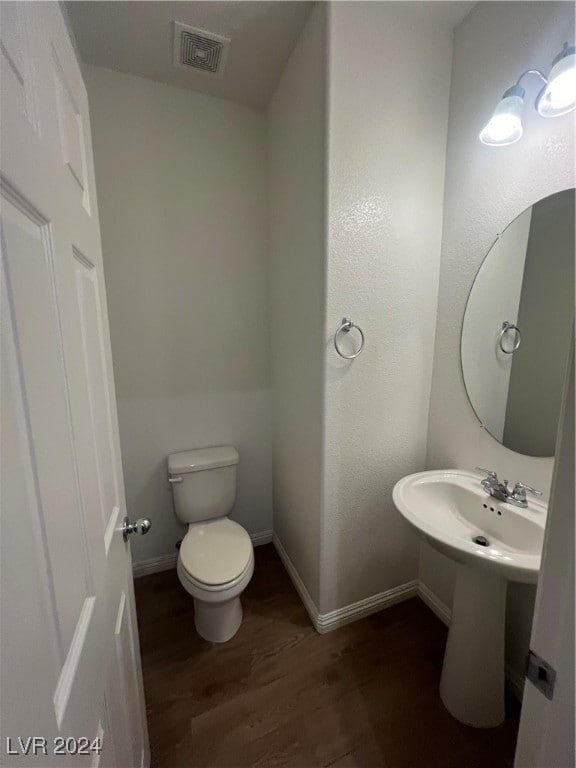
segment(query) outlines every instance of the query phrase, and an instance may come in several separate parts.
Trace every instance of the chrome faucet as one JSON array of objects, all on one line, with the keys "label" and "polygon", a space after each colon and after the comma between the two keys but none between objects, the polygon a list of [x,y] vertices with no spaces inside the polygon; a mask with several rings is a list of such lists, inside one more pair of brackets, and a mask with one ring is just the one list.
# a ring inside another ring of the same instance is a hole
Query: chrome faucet
[{"label": "chrome faucet", "polygon": [[485,472],[486,476],[480,483],[488,494],[502,501],[507,502],[510,496],[510,491],[508,487],[508,481],[504,480],[503,482],[499,481],[496,471],[476,467],[477,471]]},{"label": "chrome faucet", "polygon": [[512,490],[509,489],[507,480],[500,482],[495,471],[482,468],[476,466],[476,470],[486,473],[486,477],[481,480],[480,483],[487,493],[498,500],[524,508],[528,506],[526,494],[528,492],[541,497],[542,492],[521,482],[517,482]]},{"label": "chrome faucet", "polygon": [[520,507],[526,508],[528,504],[526,497],[527,492],[537,496],[542,496],[542,491],[529,486],[521,482],[517,482],[514,487],[508,502]]}]

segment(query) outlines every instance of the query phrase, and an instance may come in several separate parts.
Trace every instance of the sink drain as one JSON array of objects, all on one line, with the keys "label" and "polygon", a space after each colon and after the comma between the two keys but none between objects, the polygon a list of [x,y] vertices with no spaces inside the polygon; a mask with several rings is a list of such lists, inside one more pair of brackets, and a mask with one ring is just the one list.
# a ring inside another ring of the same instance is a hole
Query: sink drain
[{"label": "sink drain", "polygon": [[489,546],[490,542],[489,541],[486,537],[479,535],[472,538],[473,542],[484,547]]}]

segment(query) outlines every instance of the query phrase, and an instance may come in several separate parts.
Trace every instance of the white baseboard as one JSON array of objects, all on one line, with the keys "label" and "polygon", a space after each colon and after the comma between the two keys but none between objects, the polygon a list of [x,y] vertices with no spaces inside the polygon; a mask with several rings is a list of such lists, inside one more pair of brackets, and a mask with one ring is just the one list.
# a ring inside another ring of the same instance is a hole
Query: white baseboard
[{"label": "white baseboard", "polygon": [[319,615],[316,628],[319,633],[326,633],[389,607],[397,603],[408,599],[417,595],[418,581],[413,580],[328,613]]},{"label": "white baseboard", "polygon": [[275,534],[273,537],[273,544],[283,564],[291,579],[293,584],[303,603],[315,628],[317,628],[319,614],[318,610],[307,589],[282,544]]},{"label": "white baseboard", "polygon": [[175,568],[177,560],[177,552],[174,553],[160,556],[133,563],[133,577],[137,578],[159,572],[169,570]]},{"label": "white baseboard", "polygon": [[273,538],[273,530],[267,530],[256,533],[250,535],[251,540],[254,547],[259,546],[267,544],[272,542]]},{"label": "white baseboard", "polygon": [[[178,553],[176,552],[148,559],[133,563],[133,577],[137,578],[155,573],[172,569],[176,567]],[[249,535],[254,546],[259,546],[272,542],[272,530],[266,530]]]},{"label": "white baseboard", "polygon": [[306,587],[278,537],[274,535],[273,543],[303,603],[316,630],[321,634],[326,633],[374,613],[417,594],[417,581],[415,580],[325,614],[320,614]]},{"label": "white baseboard", "polygon": [[451,621],[451,611],[446,604],[421,581],[418,581],[418,595],[420,598],[435,614],[446,626],[449,626]]}]

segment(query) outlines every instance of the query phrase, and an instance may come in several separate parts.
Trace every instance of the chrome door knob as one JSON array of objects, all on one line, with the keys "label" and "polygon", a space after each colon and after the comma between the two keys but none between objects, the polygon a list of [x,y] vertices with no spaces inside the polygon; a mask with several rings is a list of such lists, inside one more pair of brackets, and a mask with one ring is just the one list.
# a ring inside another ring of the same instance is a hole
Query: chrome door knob
[{"label": "chrome door knob", "polygon": [[138,533],[142,535],[146,534],[151,529],[151,521],[146,518],[139,519],[132,523],[130,521],[128,517],[126,516],[123,521],[122,533],[124,541],[127,541],[129,536],[134,533]]}]

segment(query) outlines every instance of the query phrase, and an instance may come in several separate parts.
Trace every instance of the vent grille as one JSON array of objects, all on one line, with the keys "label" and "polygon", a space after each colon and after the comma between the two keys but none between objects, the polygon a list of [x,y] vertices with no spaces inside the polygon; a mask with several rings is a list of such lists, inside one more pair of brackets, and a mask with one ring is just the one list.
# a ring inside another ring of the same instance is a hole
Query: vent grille
[{"label": "vent grille", "polygon": [[174,55],[174,62],[175,66],[190,68],[206,73],[219,76],[223,74],[228,47],[230,40],[203,30],[194,28],[175,22]]}]

